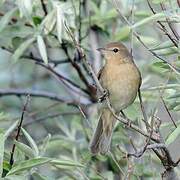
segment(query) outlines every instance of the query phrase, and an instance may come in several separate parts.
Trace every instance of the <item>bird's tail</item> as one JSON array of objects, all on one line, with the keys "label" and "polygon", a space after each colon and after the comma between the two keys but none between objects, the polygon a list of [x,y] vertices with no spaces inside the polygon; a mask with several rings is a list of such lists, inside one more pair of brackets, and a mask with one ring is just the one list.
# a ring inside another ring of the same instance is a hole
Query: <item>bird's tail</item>
[{"label": "bird's tail", "polygon": [[92,139],[90,143],[90,149],[93,154],[99,154],[97,153],[105,154],[109,151],[111,142],[112,134],[116,120],[113,116],[109,109],[105,108],[103,110],[101,115],[97,126]]}]

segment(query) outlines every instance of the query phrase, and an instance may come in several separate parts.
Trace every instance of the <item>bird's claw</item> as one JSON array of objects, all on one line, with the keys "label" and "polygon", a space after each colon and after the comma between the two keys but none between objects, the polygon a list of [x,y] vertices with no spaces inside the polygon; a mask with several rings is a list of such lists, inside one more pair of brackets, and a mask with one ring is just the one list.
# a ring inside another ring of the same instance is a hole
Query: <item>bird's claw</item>
[{"label": "bird's claw", "polygon": [[106,99],[105,98],[109,96],[109,91],[106,89],[104,89],[104,91],[102,95],[98,98],[98,102],[102,102]]}]

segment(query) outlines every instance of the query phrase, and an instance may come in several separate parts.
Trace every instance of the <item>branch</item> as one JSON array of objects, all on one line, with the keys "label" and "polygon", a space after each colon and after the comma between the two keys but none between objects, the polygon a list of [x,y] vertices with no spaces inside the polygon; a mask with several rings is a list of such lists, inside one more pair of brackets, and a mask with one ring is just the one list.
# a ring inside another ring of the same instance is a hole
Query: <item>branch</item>
[{"label": "branch", "polygon": [[160,96],[160,97],[165,108],[169,116],[175,127],[176,129],[177,127],[177,126],[168,108],[162,96]]},{"label": "branch", "polygon": [[[48,63],[50,63],[51,65],[51,63],[55,66],[60,65],[58,64],[63,64],[70,63],[68,59],[56,60],[48,59]],[[43,58],[36,57],[33,55],[34,56],[30,55],[22,55],[21,58],[28,59],[32,61],[36,61],[35,62],[37,61],[42,63],[45,62],[41,59]],[[13,50],[7,48],[3,46],[1,46],[1,50],[2,49],[8,52],[13,54],[14,53]]]},{"label": "branch", "polygon": [[47,8],[45,2],[44,4],[44,0],[41,0],[42,9],[43,9],[45,17],[48,13]]},{"label": "branch", "polygon": [[152,144],[145,146],[136,152],[134,153],[128,153],[127,155],[128,157],[133,156],[137,158],[141,157],[144,153],[146,150],[159,149],[166,147],[165,146],[165,144],[161,143],[154,143],[156,144]]},{"label": "branch", "polygon": [[[180,74],[180,69],[176,67],[172,64],[167,61],[163,58],[155,53],[155,52],[148,48],[148,47],[141,39],[139,35],[136,31],[132,31],[134,36],[138,39],[138,40],[151,54],[165,63],[175,72],[178,74]],[[121,20],[122,18],[131,28],[131,24],[127,19],[127,18],[123,16],[120,10],[117,5],[116,0],[113,1],[115,2],[114,5],[115,7],[120,16]]]},{"label": "branch", "polygon": [[[180,38],[178,33],[174,28],[172,23],[171,23],[169,18],[167,17],[166,16],[166,20],[169,27],[176,38],[178,41]],[[162,10],[165,11],[166,9],[165,5],[162,3],[160,3]],[[177,43],[177,45],[178,45],[178,44]]]},{"label": "branch", "polygon": [[[16,135],[15,140],[18,141],[22,125],[24,117],[25,111],[26,113],[27,106],[29,102],[30,98],[30,97],[29,93],[26,98],[26,101],[23,107],[23,108],[20,121],[18,126],[18,130]],[[12,167],[12,166],[14,163],[14,154],[16,146],[16,145],[14,142],[12,149],[11,154],[10,152],[11,155],[9,163],[11,167]]]},{"label": "branch", "polygon": [[31,90],[17,89],[0,89],[0,96],[9,96],[13,95],[18,96],[26,96],[27,94],[31,95],[29,96],[40,97],[56,101],[64,103],[68,105],[75,106],[76,106],[81,102],[77,102],[74,100],[67,99],[63,97],[57,95],[57,94],[44,91]]},{"label": "branch", "polygon": [[76,115],[80,113],[77,111],[78,112],[74,111],[72,112],[64,112],[49,114],[48,112],[48,115],[41,117],[39,117],[39,118],[28,121],[23,125],[26,126],[27,126],[33,123],[37,123],[38,121],[38,123],[47,119],[52,118],[50,119],[55,118],[59,116],[67,116]]}]

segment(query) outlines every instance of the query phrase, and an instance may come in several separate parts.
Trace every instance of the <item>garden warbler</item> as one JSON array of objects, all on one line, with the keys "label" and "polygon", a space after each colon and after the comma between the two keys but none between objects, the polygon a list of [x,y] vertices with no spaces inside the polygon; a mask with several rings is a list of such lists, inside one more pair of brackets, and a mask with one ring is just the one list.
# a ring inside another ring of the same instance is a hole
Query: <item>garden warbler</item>
[{"label": "garden warbler", "polygon": [[[139,88],[141,84],[141,76],[139,71],[133,60],[132,55],[128,51],[126,47],[121,43],[117,42],[113,42],[106,45],[105,47],[97,49],[104,55],[105,59],[105,64],[98,74],[98,78],[102,86],[108,93],[108,95],[111,105],[115,112],[117,114],[121,112],[131,104],[132,104],[136,97]],[[99,153],[104,154],[108,152],[110,148],[112,134],[113,130],[116,120],[110,110],[107,106],[104,100],[100,109],[101,114],[95,131],[92,139],[90,143],[90,149],[93,154]]]}]

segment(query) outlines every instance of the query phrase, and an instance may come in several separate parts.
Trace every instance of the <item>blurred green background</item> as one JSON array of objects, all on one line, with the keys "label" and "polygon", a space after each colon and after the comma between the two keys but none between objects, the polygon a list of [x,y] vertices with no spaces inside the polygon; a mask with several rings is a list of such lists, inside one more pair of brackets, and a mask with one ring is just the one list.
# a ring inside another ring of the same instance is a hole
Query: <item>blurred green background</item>
[{"label": "blurred green background", "polygon": [[[148,0],[157,14],[153,14],[146,0],[119,0],[115,1],[105,0],[66,0],[62,1],[48,0],[0,0],[0,6],[0,136],[0,175],[5,179],[12,180],[31,179],[35,180],[74,179],[91,179],[95,180],[102,179],[128,179],[132,180],[147,179],[161,179],[161,174],[163,167],[160,161],[152,151],[146,151],[141,158],[125,157],[127,152],[134,152],[131,140],[137,149],[142,148],[145,143],[145,138],[119,123],[117,124],[113,137],[111,152],[105,156],[99,155],[94,157],[89,153],[88,145],[98,118],[97,104],[93,103],[93,92],[84,93],[79,88],[75,88],[71,83],[64,81],[62,77],[66,77],[82,88],[87,89],[73,65],[73,61],[81,69],[89,84],[94,83],[87,72],[71,39],[67,32],[67,26],[77,41],[85,51],[87,58],[97,73],[104,63],[103,58],[96,49],[111,41],[122,41],[132,53],[135,61],[142,74],[142,95],[146,112],[150,121],[152,117],[161,120],[160,131],[172,156],[173,160],[177,161],[180,156],[180,137],[180,126],[179,122],[180,98],[179,72],[174,70],[153,55],[149,50],[151,50],[180,69],[179,54],[180,15],[178,0]],[[26,110],[21,133],[18,142],[14,140],[17,133],[17,125],[20,119],[27,96],[17,96],[17,92],[27,92],[52,93],[65,100],[65,103],[47,98],[31,96]],[[131,119],[144,131],[145,127],[141,120],[142,116],[138,99],[124,113]],[[13,168],[9,165],[10,155],[13,143],[16,143]],[[148,49],[132,34],[137,32],[140,38],[146,45]],[[174,126],[168,113],[169,111],[177,127]],[[165,32],[156,21],[163,24],[166,30]],[[51,68],[62,76],[58,77],[52,72]],[[12,92],[13,96],[6,96],[8,92]],[[174,170],[180,175],[179,167]],[[124,16],[130,24],[123,20]],[[70,105],[66,102],[76,102]],[[118,8],[122,16],[117,13]],[[173,34],[172,27],[177,34]],[[168,32],[171,38],[167,37]]]}]

